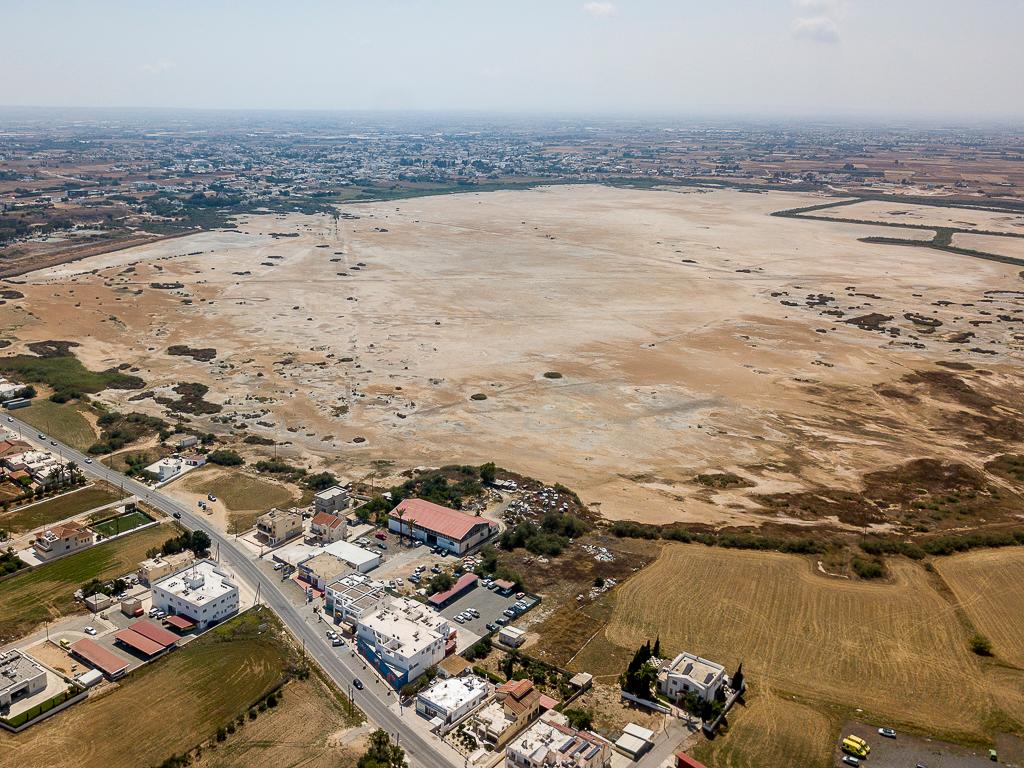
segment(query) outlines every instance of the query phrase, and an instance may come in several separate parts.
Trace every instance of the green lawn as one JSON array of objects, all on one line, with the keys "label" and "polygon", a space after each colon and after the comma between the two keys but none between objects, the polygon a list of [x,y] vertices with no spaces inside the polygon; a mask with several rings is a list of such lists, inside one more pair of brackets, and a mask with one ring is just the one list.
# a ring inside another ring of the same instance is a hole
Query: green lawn
[{"label": "green lawn", "polygon": [[94,578],[104,580],[124,575],[136,569],[138,563],[146,557],[147,550],[157,547],[180,531],[177,526],[166,524],[149,528],[61,559],[26,572],[22,571],[0,583],[0,643],[11,641],[28,633],[43,622],[80,611],[83,607],[73,599],[74,592],[83,584]]},{"label": "green lawn", "polygon": [[45,501],[5,513],[0,512],[0,526],[15,533],[30,531],[56,521],[86,512],[97,507],[116,501],[121,497],[119,491],[107,485],[98,483],[79,490]]},{"label": "green lawn", "polygon": [[90,524],[90,528],[97,533],[109,538],[118,534],[124,533],[133,529],[151,522],[153,520],[138,510],[95,524]]},{"label": "green lawn", "polygon": [[17,418],[60,441],[80,451],[84,451],[96,441],[97,435],[89,422],[83,415],[77,402],[71,402],[59,404],[46,399],[37,398],[32,405],[16,411]]}]

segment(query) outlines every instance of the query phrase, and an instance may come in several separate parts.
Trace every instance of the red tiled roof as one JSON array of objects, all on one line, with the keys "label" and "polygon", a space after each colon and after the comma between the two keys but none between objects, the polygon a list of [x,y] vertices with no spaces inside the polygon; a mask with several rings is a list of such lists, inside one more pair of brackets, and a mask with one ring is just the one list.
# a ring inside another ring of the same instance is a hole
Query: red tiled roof
[{"label": "red tiled roof", "polygon": [[539,701],[540,707],[546,710],[550,710],[554,709],[558,705],[558,701],[546,695],[541,694]]},{"label": "red tiled roof", "polygon": [[49,529],[53,534],[59,538],[65,538],[85,531],[84,527],[76,522],[72,521],[60,524]]},{"label": "red tiled roof", "polygon": [[128,628],[164,647],[173,645],[177,642],[178,638],[175,634],[152,622],[147,620],[140,620],[130,625]]},{"label": "red tiled roof", "polygon": [[[482,524],[497,525],[490,521],[420,499],[404,499],[392,511],[390,516],[405,523],[412,523],[448,538],[458,541],[466,537],[475,526]],[[402,513],[400,518],[398,512]]]},{"label": "red tiled roof", "polygon": [[703,764],[682,752],[680,752],[675,754],[677,768],[706,768]]},{"label": "red tiled roof", "polygon": [[454,596],[467,589],[470,585],[475,583],[479,577],[474,573],[465,573],[460,577],[450,589],[430,596],[429,601],[431,604],[438,605],[442,604]]},{"label": "red tiled roof", "polygon": [[165,621],[179,630],[186,631],[196,626],[196,623],[192,620],[182,616],[174,615],[166,617]]},{"label": "red tiled roof", "polygon": [[118,631],[115,635],[116,640],[135,649],[146,656],[152,656],[163,651],[164,646],[129,628]]},{"label": "red tiled roof", "polygon": [[113,676],[125,670],[129,666],[128,662],[97,643],[87,638],[83,638],[70,646],[71,651],[108,675]]},{"label": "red tiled roof", "polygon": [[531,680],[525,678],[514,681],[510,681],[497,687],[496,691],[502,693],[507,693],[516,699],[521,699],[533,689],[533,684]]},{"label": "red tiled roof", "polygon": [[336,528],[344,522],[338,516],[325,512],[318,512],[313,517],[310,524],[325,527]]}]

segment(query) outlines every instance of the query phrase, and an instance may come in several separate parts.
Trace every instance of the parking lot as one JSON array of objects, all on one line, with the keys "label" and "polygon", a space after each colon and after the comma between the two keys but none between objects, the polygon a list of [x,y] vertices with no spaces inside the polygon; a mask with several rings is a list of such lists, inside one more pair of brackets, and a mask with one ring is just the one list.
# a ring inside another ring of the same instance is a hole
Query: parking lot
[{"label": "parking lot", "polygon": [[[452,603],[441,610],[442,615],[453,620],[455,616],[470,608],[474,608],[480,613],[480,617],[471,619],[463,624],[456,623],[460,630],[465,629],[480,638],[490,632],[486,627],[488,623],[495,624],[498,618],[506,619],[510,623],[515,620],[504,616],[503,612],[517,602],[515,595],[503,596],[494,591],[486,589],[482,584],[478,583],[476,587],[460,597]],[[528,596],[524,599],[532,607],[539,602],[537,598]]]},{"label": "parking lot", "polygon": [[987,749],[970,749],[935,740],[925,739],[898,732],[896,738],[887,738],[880,735],[876,727],[856,722],[846,722],[843,727],[837,747],[835,766],[844,766],[839,745],[846,735],[853,734],[862,738],[870,745],[871,751],[867,759],[860,762],[864,768],[913,768],[919,764],[931,768],[981,768],[1007,764],[1005,755],[999,755],[1002,759],[998,763],[990,761]]}]

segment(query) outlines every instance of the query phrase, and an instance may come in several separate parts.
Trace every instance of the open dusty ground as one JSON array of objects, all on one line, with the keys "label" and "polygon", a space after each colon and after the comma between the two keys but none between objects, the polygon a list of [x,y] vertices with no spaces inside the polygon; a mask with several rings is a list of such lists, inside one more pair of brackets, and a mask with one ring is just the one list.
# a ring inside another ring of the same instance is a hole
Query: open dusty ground
[{"label": "open dusty ground", "polygon": [[[802,194],[631,190],[586,186],[444,196],[345,207],[346,217],[259,216],[241,220],[239,231],[208,232],[98,256],[33,273],[18,287],[28,298],[0,306],[0,327],[20,342],[73,337],[83,345],[74,351],[93,370],[127,363],[159,397],[182,380],[206,383],[223,419],[253,434],[282,441],[280,457],[360,478],[381,458],[399,467],[494,461],[526,474],[567,484],[609,518],[751,525],[779,518],[747,497],[823,484],[857,487],[863,472],[927,453],[979,464],[1017,434],[999,435],[951,422],[949,393],[927,391],[900,398],[884,394],[888,384],[946,359],[984,368],[957,374],[1002,405],[1019,389],[1024,295],[1016,267],[922,249],[864,244],[857,237],[902,233],[891,228],[771,217],[769,213],[828,200]],[[696,472],[736,470],[755,487],[712,494],[691,482]],[[166,415],[162,406],[139,393],[107,391],[99,397],[118,408]],[[165,353],[176,344],[217,350],[209,363]],[[201,415],[192,422],[225,434],[228,426]],[[998,419],[1016,430],[1020,413],[1010,407]],[[874,313],[892,320],[847,322]]]},{"label": "open dusty ground", "polygon": [[[1024,704],[1024,688],[967,649],[970,630],[959,618],[956,605],[943,597],[923,566],[906,561],[893,561],[894,584],[832,580],[814,572],[811,561],[792,555],[721,550],[697,545],[667,545],[658,561],[622,585],[614,594],[614,607],[608,625],[577,655],[571,666],[598,674],[620,672],[633,650],[644,641],[660,636],[662,647],[670,652],[688,650],[720,661],[732,672],[741,661],[752,689],[774,695],[794,694],[827,705],[861,708],[873,717],[936,733],[949,733],[979,737],[995,722],[1019,732]],[[1024,595],[1017,589],[1015,605],[1005,607],[1019,616]]]},{"label": "open dusty ground", "polygon": [[815,214],[828,217],[877,221],[902,224],[951,227],[1024,234],[1024,215],[982,210],[972,210],[876,201],[866,201],[831,210],[820,211]]}]

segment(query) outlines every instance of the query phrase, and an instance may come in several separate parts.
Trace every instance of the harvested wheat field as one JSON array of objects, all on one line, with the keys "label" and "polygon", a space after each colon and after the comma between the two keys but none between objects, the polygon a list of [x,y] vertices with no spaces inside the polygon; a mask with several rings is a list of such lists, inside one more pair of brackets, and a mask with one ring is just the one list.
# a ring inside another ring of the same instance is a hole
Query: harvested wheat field
[{"label": "harvested wheat field", "polygon": [[300,765],[304,768],[345,768],[356,764],[364,748],[367,726],[354,724],[329,687],[315,675],[305,680],[292,680],[282,690],[282,702],[275,708],[263,713],[254,721],[245,719],[233,734],[228,734],[224,742],[211,741],[193,763],[196,768],[248,768],[252,766],[285,766]]},{"label": "harvested wheat field", "polygon": [[1013,548],[964,553],[939,560],[935,564],[936,569],[954,594],[959,604],[978,631],[992,641],[994,654],[1000,659],[1024,669],[1024,551]]},{"label": "harvested wheat field", "polygon": [[[976,735],[984,732],[995,703],[980,660],[969,652],[967,631],[956,616],[956,609],[930,585],[927,571],[906,561],[891,562],[894,584],[851,582],[818,576],[809,560],[790,555],[713,549],[697,545],[669,545],[657,562],[618,589],[614,613],[604,635],[610,643],[627,649],[660,635],[662,647],[671,652],[688,650],[722,662],[731,672],[741,661],[753,688],[790,692],[809,698],[866,710],[872,716],[937,732]],[[572,666],[595,671],[608,656],[607,652],[591,657],[587,647]]]},{"label": "harvested wheat field", "polygon": [[838,724],[821,710],[793,700],[765,692],[751,693],[745,705],[737,707],[730,719],[730,729],[713,741],[701,740],[694,751],[694,756],[716,768],[762,768],[766,766],[798,766],[802,768],[825,768],[833,765],[833,738]]},{"label": "harvested wheat field", "polygon": [[93,697],[17,735],[5,734],[3,746],[4,763],[25,768],[132,768],[155,765],[212,737],[219,727],[229,722],[282,681],[289,651],[272,630],[257,631],[268,615],[250,612],[223,625],[177,651],[139,669],[107,693]]}]

